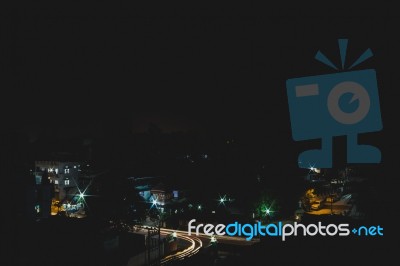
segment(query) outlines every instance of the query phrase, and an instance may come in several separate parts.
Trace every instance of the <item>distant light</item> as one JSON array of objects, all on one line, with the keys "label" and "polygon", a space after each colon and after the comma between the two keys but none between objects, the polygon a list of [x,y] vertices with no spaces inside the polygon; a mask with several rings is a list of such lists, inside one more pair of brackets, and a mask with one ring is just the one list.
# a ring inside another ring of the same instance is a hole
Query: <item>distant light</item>
[{"label": "distant light", "polygon": [[215,211],[213,209],[212,213],[215,214]]},{"label": "distant light", "polygon": [[217,240],[215,236],[211,236],[211,242],[213,243],[217,242]]},{"label": "distant light", "polygon": [[76,164],[75,166],[74,164],[74,168],[77,168]]},{"label": "distant light", "polygon": [[85,195],[81,192],[79,195],[80,198],[83,198],[84,196]]},{"label": "distant light", "polygon": [[224,197],[220,197],[219,202],[220,204],[224,204],[224,203],[226,200],[226,195],[222,196]]},{"label": "distant light", "polygon": [[200,205],[198,205],[198,210],[201,210],[202,208],[202,206]]},{"label": "distant light", "polygon": [[269,215],[270,214],[270,210],[268,209],[266,209],[266,214]]},{"label": "distant light", "polygon": [[173,237],[176,238],[177,238],[177,233],[174,231],[172,234]]},{"label": "distant light", "polygon": [[319,169],[313,166],[310,166],[308,169],[313,172],[318,173],[322,172],[321,171],[321,169]]},{"label": "distant light", "polygon": [[157,205],[158,203],[156,199],[153,199],[152,202],[153,205]]}]

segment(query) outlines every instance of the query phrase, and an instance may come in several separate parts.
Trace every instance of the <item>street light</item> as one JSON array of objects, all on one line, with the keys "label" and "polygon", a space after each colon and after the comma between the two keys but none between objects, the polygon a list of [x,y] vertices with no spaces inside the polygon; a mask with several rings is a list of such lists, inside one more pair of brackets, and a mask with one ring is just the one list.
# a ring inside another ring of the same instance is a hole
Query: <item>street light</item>
[{"label": "street light", "polygon": [[264,205],[263,203],[260,207],[261,214],[262,212],[267,219],[272,217],[273,215],[274,210],[272,209],[272,205],[268,205],[264,203]]},{"label": "street light", "polygon": [[225,204],[226,199],[226,195],[222,196],[224,197],[220,197],[219,202],[219,204]]},{"label": "street light", "polygon": [[154,199],[152,201],[152,206],[156,206],[157,207],[158,202],[156,201],[158,200]]}]

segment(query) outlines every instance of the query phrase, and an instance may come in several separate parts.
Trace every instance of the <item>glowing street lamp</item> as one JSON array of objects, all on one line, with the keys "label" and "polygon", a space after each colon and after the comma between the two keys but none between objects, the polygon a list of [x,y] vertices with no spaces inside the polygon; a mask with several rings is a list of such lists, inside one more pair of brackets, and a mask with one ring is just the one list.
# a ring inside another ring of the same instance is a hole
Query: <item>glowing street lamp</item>
[{"label": "glowing street lamp", "polygon": [[308,169],[310,170],[309,173],[314,172],[314,173],[318,173],[318,174],[322,171],[320,169],[315,167],[315,165],[310,165]]},{"label": "glowing street lamp", "polygon": [[220,197],[219,202],[219,204],[225,204],[226,200],[226,195],[222,196],[224,197]]},{"label": "glowing street lamp", "polygon": [[272,218],[270,217],[274,216],[274,212],[275,212],[273,208],[274,202],[270,203],[263,202],[258,206],[256,210],[261,219],[261,217],[263,217]]},{"label": "glowing street lamp", "polygon": [[152,202],[152,206],[156,206],[158,203],[156,199],[153,199]]}]

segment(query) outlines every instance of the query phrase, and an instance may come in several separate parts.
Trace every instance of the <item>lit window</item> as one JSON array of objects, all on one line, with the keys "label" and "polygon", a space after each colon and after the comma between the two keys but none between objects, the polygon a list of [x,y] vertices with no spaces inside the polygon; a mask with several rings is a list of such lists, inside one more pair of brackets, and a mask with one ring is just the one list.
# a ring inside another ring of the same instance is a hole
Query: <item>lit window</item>
[{"label": "lit window", "polygon": [[67,185],[71,184],[70,183],[68,179],[66,179],[65,181],[64,179],[64,184]]},{"label": "lit window", "polygon": [[54,180],[54,184],[58,184],[58,180]]},{"label": "lit window", "polygon": [[56,167],[55,172],[57,175],[58,173],[58,169]]},{"label": "lit window", "polygon": [[64,169],[65,174],[66,173],[69,173],[69,169]]},{"label": "lit window", "polygon": [[76,170],[76,165],[74,167]]}]

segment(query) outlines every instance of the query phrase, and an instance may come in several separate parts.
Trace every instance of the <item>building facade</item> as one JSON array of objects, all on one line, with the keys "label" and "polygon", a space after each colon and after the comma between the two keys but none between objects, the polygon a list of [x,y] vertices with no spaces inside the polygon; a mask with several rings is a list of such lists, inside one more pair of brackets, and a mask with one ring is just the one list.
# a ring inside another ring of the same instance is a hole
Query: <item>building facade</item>
[{"label": "building facade", "polygon": [[35,173],[34,173],[37,185],[41,184],[42,180],[42,175],[47,170],[49,183],[54,185],[54,197],[56,200],[63,201],[66,197],[68,193],[78,187],[79,178],[81,170],[80,164],[76,162],[47,161],[36,161],[35,164]]}]

